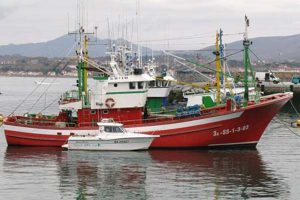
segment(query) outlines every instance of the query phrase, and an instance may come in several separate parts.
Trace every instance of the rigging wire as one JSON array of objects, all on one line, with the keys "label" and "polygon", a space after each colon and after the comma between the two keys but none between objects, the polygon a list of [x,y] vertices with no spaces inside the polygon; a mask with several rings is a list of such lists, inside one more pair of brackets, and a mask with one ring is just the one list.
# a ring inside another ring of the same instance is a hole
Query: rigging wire
[{"label": "rigging wire", "polygon": [[[46,89],[37,99],[32,105],[28,111],[28,113],[31,112],[31,111],[43,96],[47,94],[46,93],[52,85],[57,79],[57,77],[56,77],[54,78],[53,78],[49,85],[48,85]],[[68,63],[66,63],[66,65],[61,69],[64,70],[68,65]]]},{"label": "rigging wire", "polygon": [[43,109],[38,112],[41,113],[46,110],[56,102],[60,99],[60,96],[56,98],[51,102],[49,103],[51,104],[49,104],[43,108]]},{"label": "rigging wire", "polygon": [[249,48],[249,50],[256,58],[258,60],[262,63],[266,63],[261,59]]},{"label": "rigging wire", "polygon": [[188,65],[176,59],[173,60],[176,62],[177,62],[182,65],[197,73],[202,76],[213,82],[214,80],[208,76],[198,71],[196,68],[188,66]]},{"label": "rigging wire", "polygon": [[223,36],[227,36],[238,35],[244,35],[244,32],[238,32],[236,33],[223,33]]},{"label": "rigging wire", "polygon": [[[289,100],[290,103],[293,109],[297,115],[299,118],[300,116],[300,114],[294,105],[292,101],[293,100]],[[249,49],[250,51],[260,62],[265,63],[262,59],[257,56],[251,49]],[[282,82],[281,83],[282,85],[287,86],[288,86],[288,85]],[[296,135],[300,137],[298,134]],[[293,130],[292,132],[294,133]]]},{"label": "rigging wire", "polygon": [[[22,101],[18,104],[8,116],[9,116],[13,115],[15,111],[21,107],[21,105],[23,105],[28,99],[42,84],[39,84],[40,85],[36,85],[38,86],[30,92]],[[75,42],[72,47],[71,47],[67,53],[67,55],[69,55],[71,51],[72,51],[75,46],[77,42]],[[54,70],[58,68],[59,64],[66,58],[63,59],[59,61],[58,61],[57,65],[54,69]],[[46,77],[48,76],[44,77],[42,81],[41,80],[42,83],[49,77]]]},{"label": "rigging wire", "polygon": [[88,59],[83,58],[83,60],[100,71],[103,73],[105,73],[106,75],[110,75],[113,73],[103,70],[100,65],[98,65],[95,61]]},{"label": "rigging wire", "polygon": [[[200,64],[195,61],[188,60],[184,58],[180,57],[168,52],[164,51],[164,53],[172,56],[173,57],[183,61],[187,61],[192,64],[196,65],[196,66],[204,68],[214,72],[218,72],[216,70],[212,69],[211,69],[209,65],[217,61],[228,58],[229,57],[237,54],[244,51],[245,50],[242,50],[229,54],[222,58],[216,59],[207,63],[203,64]],[[233,78],[233,76],[228,74],[224,72],[221,72],[221,74],[224,74],[229,77]]]},{"label": "rigging wire", "polygon": [[180,37],[168,38],[154,39],[146,40],[132,41],[135,42],[140,42],[138,43],[145,42],[150,42],[163,41],[178,40],[187,40],[191,39],[206,38],[210,38],[214,36],[210,35],[205,35],[207,36],[201,35],[196,35],[194,36],[190,36]]},{"label": "rigging wire", "polygon": [[[136,42],[141,42],[139,43],[148,42],[165,41],[174,40],[186,40],[202,38],[212,38],[216,36],[209,34],[211,33],[206,33],[204,34],[200,34],[188,36],[176,37],[172,38],[168,38],[152,39],[147,40],[133,41]],[[240,35],[244,34],[243,32],[239,32],[237,33],[232,33],[224,34],[224,36]]]}]

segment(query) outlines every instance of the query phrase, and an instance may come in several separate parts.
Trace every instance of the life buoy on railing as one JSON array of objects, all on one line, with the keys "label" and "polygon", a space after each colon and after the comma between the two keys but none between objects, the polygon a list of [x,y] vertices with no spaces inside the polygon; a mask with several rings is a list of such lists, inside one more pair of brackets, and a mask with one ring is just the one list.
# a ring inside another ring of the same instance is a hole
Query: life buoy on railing
[{"label": "life buoy on railing", "polygon": [[113,108],[115,105],[115,100],[113,98],[109,98],[107,99],[106,99],[105,103],[106,107],[111,108]]}]

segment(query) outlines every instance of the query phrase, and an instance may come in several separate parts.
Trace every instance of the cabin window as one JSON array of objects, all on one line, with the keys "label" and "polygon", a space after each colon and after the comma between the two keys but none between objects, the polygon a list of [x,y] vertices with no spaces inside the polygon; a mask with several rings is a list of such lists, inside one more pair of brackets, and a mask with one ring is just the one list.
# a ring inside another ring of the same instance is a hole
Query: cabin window
[{"label": "cabin window", "polygon": [[95,115],[96,114],[96,110],[91,110],[90,113],[91,115]]},{"label": "cabin window", "polygon": [[155,85],[155,81],[150,81],[149,85],[150,87],[154,87]]},{"label": "cabin window", "polygon": [[162,87],[162,81],[157,81],[157,87]]},{"label": "cabin window", "polygon": [[61,132],[57,132],[57,135],[62,135],[62,133]]},{"label": "cabin window", "polygon": [[144,83],[145,82],[138,82],[138,89],[143,89]]},{"label": "cabin window", "polygon": [[70,136],[74,136],[76,134],[74,133],[70,133]]},{"label": "cabin window", "polygon": [[136,87],[136,83],[134,82],[130,82],[129,85],[129,89],[135,89]]},{"label": "cabin window", "polygon": [[162,87],[166,87],[168,83],[167,81],[163,81],[162,83]]},{"label": "cabin window", "polygon": [[115,82],[114,87],[117,87],[119,85],[116,83]]},{"label": "cabin window", "polygon": [[113,133],[111,132],[116,133],[122,133],[123,131],[121,127],[115,126],[105,126],[104,129],[104,131],[108,133]]},{"label": "cabin window", "polygon": [[102,111],[104,115],[105,114],[108,114],[110,112],[106,109]]}]

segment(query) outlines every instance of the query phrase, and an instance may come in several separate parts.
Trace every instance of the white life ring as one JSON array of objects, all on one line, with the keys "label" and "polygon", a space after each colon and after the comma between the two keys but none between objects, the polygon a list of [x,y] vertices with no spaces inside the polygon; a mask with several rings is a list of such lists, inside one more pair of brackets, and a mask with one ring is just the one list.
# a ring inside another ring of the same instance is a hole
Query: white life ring
[{"label": "white life ring", "polygon": [[107,99],[106,99],[105,103],[106,107],[111,108],[113,108],[115,105],[115,100],[113,98],[109,98]]}]

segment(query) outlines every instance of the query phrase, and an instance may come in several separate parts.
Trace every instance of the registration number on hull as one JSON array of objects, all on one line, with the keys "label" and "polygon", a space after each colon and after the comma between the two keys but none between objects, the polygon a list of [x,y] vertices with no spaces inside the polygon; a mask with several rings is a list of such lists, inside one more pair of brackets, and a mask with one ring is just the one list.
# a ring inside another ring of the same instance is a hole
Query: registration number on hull
[{"label": "registration number on hull", "polygon": [[242,125],[244,126],[240,126],[229,129],[231,128],[229,128],[218,131],[214,130],[213,132],[213,136],[215,137],[220,136],[229,135],[227,134],[241,133],[249,129],[249,125]]},{"label": "registration number on hull", "polygon": [[119,144],[120,142],[120,144],[129,143],[129,140],[115,140],[114,142],[115,144]]}]

